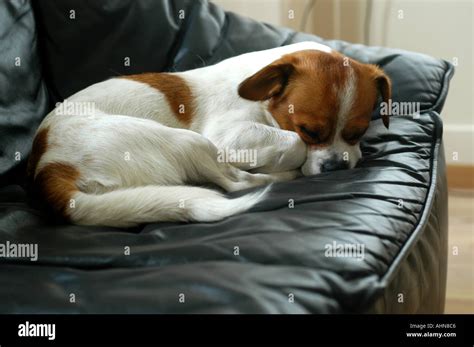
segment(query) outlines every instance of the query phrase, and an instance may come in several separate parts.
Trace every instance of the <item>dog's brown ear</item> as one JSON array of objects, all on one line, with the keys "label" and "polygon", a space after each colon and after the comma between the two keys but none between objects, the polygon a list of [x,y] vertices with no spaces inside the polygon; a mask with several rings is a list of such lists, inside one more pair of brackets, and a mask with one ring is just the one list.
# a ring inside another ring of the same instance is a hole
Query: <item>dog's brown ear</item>
[{"label": "dog's brown ear", "polygon": [[293,65],[289,63],[275,62],[265,67],[253,75],[244,80],[239,86],[238,93],[242,98],[254,101],[261,101],[266,100],[282,92],[287,84],[290,76],[294,69]]},{"label": "dog's brown ear", "polygon": [[[382,97],[383,100],[387,105],[392,96],[391,80],[390,79],[381,69],[378,69],[377,74],[375,80],[376,81],[378,90]],[[385,113],[382,117],[383,123],[388,130],[389,127],[389,115]]]}]

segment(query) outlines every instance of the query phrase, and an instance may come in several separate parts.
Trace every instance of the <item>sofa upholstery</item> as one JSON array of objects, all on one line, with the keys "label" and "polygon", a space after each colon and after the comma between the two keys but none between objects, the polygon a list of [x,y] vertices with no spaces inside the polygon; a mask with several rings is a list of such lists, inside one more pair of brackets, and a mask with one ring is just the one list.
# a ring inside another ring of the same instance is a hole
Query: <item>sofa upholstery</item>
[{"label": "sofa upholstery", "polygon": [[[8,39],[0,42],[1,49],[9,48],[8,56],[2,53],[0,87],[0,242],[38,243],[39,259],[35,263],[27,259],[0,258],[0,313],[357,313],[441,313],[444,308],[447,254],[447,202],[445,164],[442,146],[442,122],[440,115],[454,68],[449,63],[421,54],[380,47],[370,47],[338,41],[326,41],[319,37],[265,24],[227,12],[207,1],[168,1],[102,0],[91,2],[75,0],[40,0],[33,2],[2,2],[0,31]],[[353,169],[300,178],[291,182],[275,184],[266,200],[249,211],[216,223],[154,223],[134,228],[86,227],[55,223],[34,207],[24,188],[22,174],[33,134],[41,119],[54,105],[86,86],[117,75],[154,71],[181,71],[212,64],[241,53],[274,47],[307,40],[322,42],[359,61],[381,65],[393,81],[393,101],[420,102],[420,116],[392,116],[389,131],[383,125],[376,110],[370,127],[361,144],[364,159]],[[365,245],[364,260],[325,256],[325,246],[334,242]],[[27,56],[30,62],[22,73],[11,67],[11,57],[17,54]],[[16,161],[13,155],[17,147],[21,144],[22,159]],[[77,295],[75,304],[68,301],[71,293]],[[179,302],[180,294],[185,294],[185,303]],[[130,248],[130,255],[123,254],[126,247]],[[123,64],[128,56],[131,66]]]}]

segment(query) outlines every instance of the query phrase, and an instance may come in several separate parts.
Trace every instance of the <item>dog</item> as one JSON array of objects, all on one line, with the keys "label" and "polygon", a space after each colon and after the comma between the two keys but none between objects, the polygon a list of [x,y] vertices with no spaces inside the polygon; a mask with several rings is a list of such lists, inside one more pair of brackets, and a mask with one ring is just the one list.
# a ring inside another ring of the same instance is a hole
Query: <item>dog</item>
[{"label": "dog", "polygon": [[[93,85],[71,96],[47,115],[39,127],[34,139],[26,173],[34,190],[56,214],[76,224],[129,227],[144,223],[165,221],[212,222],[246,211],[264,198],[268,188],[230,199],[217,190],[204,188],[203,184],[214,184],[229,192],[296,178],[300,175],[310,175],[333,170],[353,168],[361,157],[359,142],[370,124],[371,116],[380,96],[387,102],[391,95],[391,81],[378,66],[359,63],[319,43],[303,42],[267,50],[248,53],[227,59],[215,65],[177,73],[148,73],[116,77]],[[255,150],[257,160],[230,162],[218,159],[220,152],[227,149],[234,151]],[[88,104],[95,106],[85,111],[64,112],[66,102],[70,105]],[[388,129],[389,119],[385,115],[382,121]]]}]

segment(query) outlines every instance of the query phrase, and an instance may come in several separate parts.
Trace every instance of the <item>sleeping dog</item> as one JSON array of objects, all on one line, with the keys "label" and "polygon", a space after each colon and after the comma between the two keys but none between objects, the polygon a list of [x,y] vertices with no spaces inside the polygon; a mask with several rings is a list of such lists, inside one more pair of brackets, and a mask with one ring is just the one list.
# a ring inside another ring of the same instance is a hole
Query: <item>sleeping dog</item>
[{"label": "sleeping dog", "polygon": [[[228,59],[215,65],[179,73],[150,73],[117,77],[93,85],[71,96],[47,115],[37,131],[28,165],[28,174],[34,189],[56,213],[77,224],[126,227],[148,222],[167,221],[216,221],[248,209],[264,197],[266,190],[260,190],[231,200],[215,190],[195,186],[210,183],[217,185],[228,192],[280,181],[290,180],[298,176],[354,167],[361,156],[359,141],[367,129],[380,93],[386,102],[392,93],[390,79],[377,66],[358,63],[318,43],[304,42],[273,49],[245,54]],[[222,150],[255,151],[256,161],[242,161],[217,160]],[[64,112],[64,103],[94,105],[84,112]],[[382,120],[387,128],[389,119],[385,116]]]}]

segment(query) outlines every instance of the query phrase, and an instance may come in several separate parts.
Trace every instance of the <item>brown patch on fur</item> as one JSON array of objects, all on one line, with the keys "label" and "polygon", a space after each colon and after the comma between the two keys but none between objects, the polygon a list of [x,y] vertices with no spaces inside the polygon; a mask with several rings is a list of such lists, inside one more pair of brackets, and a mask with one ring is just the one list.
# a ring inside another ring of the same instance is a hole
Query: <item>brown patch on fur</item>
[{"label": "brown patch on fur", "polygon": [[[291,72],[286,76],[278,78],[272,77],[273,83],[280,83],[279,87],[273,86],[271,90],[279,91],[271,96],[268,109],[281,128],[297,132],[306,143],[322,147],[328,145],[334,136],[337,122],[336,117],[339,107],[338,91],[343,88],[348,77],[348,72],[344,65],[343,56],[337,53],[328,53],[312,50],[304,50],[286,55],[263,69],[254,76],[263,71],[282,71]],[[244,88],[257,88],[260,83],[252,82],[253,76],[241,83],[238,93]],[[277,68],[283,65],[293,66],[283,70]],[[263,77],[268,76],[268,72]]]},{"label": "brown patch on fur", "polygon": [[36,135],[33,141],[31,154],[28,160],[27,167],[27,176],[30,181],[32,181],[36,172],[37,164],[38,166],[39,161],[47,149],[48,143],[48,136],[49,128],[42,128]]},{"label": "brown patch on fur", "polygon": [[[392,85],[391,80],[381,69],[377,67],[376,70],[375,76],[375,80],[377,84],[377,87],[382,97],[383,102],[388,103],[392,96]],[[381,115],[384,124],[387,129],[389,128],[389,115]]]},{"label": "brown patch on fur", "polygon": [[350,145],[355,145],[361,138],[368,128],[370,123],[372,112],[375,107],[378,95],[376,82],[374,84],[374,66],[351,61],[351,66],[355,75],[356,88],[352,106],[341,133],[342,138]]},{"label": "brown patch on fur", "polygon": [[147,84],[164,94],[174,114],[178,120],[186,125],[191,123],[194,113],[194,98],[191,89],[183,78],[175,74],[169,73],[144,73],[135,75],[123,76],[122,78],[130,79],[136,81]]},{"label": "brown patch on fur", "polygon": [[27,166],[28,190],[35,198],[45,202],[47,207],[43,206],[37,206],[43,209],[51,210],[56,214],[68,220],[68,206],[73,195],[78,189],[75,183],[79,176],[79,172],[72,165],[61,163],[50,163],[41,168],[37,175],[38,164],[41,158],[48,149],[48,138],[49,128],[44,128],[37,133],[33,141],[32,149]]},{"label": "brown patch on fur", "polygon": [[[378,96],[379,92],[386,103],[391,96],[391,84],[390,80],[381,69],[374,65],[363,64],[353,61],[351,65],[356,76],[356,93],[350,113],[342,132],[342,138],[348,143],[352,145],[356,144],[361,138],[368,128],[371,120],[372,113],[376,106]],[[383,118],[384,124],[388,129],[389,121],[388,116]]]},{"label": "brown patch on fur", "polygon": [[[255,101],[269,100],[268,110],[282,129],[293,131],[297,132],[303,140],[314,148],[320,148],[328,145],[334,140],[340,104],[339,93],[345,86],[350,76],[349,72],[354,73],[357,85],[352,108],[342,134],[347,142],[355,145],[369,125],[372,112],[376,105],[378,91],[382,94],[385,102],[391,95],[390,79],[375,65],[363,64],[335,52],[328,53],[314,50],[304,50],[286,55],[275,61],[241,83],[238,90],[241,97]],[[384,123],[388,128],[388,117],[383,117]]]},{"label": "brown patch on fur", "polygon": [[74,166],[63,163],[49,163],[42,168],[36,176],[34,182],[35,191],[52,209],[54,213],[59,215],[65,219],[69,219],[69,215],[68,211],[72,197],[78,190],[76,182],[80,175],[78,170]]}]

